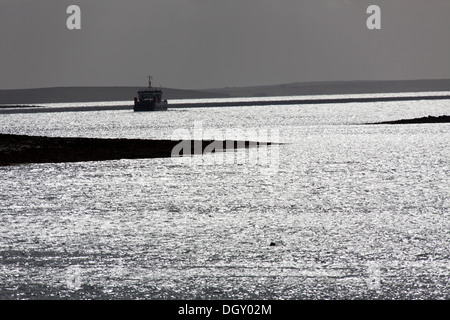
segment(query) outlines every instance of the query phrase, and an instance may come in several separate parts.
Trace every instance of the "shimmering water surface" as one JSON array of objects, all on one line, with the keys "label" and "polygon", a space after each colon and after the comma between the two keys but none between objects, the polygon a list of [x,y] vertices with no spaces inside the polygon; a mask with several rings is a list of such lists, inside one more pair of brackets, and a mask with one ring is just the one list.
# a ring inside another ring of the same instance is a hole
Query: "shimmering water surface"
[{"label": "shimmering water surface", "polygon": [[373,103],[178,109],[155,113],[135,113],[130,111],[72,112],[1,115],[1,133],[58,136],[127,138],[232,138],[282,142],[282,145],[186,158],[148,159],[52,164],[32,164],[0,168],[0,298],[201,299],[326,299],[356,298],[449,299],[450,228],[449,213],[450,124],[368,125],[363,123],[450,113],[450,100]]}]

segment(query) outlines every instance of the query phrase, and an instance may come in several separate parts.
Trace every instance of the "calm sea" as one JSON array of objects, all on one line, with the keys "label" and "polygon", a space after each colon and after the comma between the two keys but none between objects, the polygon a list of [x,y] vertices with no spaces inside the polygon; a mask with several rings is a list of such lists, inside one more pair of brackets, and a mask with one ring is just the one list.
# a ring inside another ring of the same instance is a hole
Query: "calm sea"
[{"label": "calm sea", "polygon": [[75,137],[128,138],[225,138],[280,142],[282,145],[184,158],[149,159],[51,164],[31,164],[0,168],[0,299],[49,298],[214,299],[357,299],[361,298],[450,299],[450,259],[450,124],[363,125],[368,122],[450,114],[450,100],[366,103],[174,109],[166,112],[135,113],[131,110],[21,114],[1,115],[1,133]]}]

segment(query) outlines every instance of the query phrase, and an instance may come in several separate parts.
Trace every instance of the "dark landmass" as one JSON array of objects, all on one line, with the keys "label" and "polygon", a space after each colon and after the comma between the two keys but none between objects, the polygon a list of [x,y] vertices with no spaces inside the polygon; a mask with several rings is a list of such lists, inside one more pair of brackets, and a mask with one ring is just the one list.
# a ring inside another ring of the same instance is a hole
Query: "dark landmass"
[{"label": "dark landmass", "polygon": [[[264,143],[245,141],[182,140],[155,140],[133,139],[112,139],[78,138],[47,137],[20,135],[0,134],[0,166],[30,163],[48,163],[94,161],[129,159],[171,157],[172,151],[177,145],[182,150],[176,155],[185,156],[209,152],[233,150],[239,148],[245,148],[254,147],[262,145],[270,145],[270,142]],[[196,144],[202,148],[195,148]]]},{"label": "dark landmass", "polygon": [[24,105],[0,105],[0,109],[18,108],[26,108],[41,107],[38,105],[28,105],[22,104]]},{"label": "dark landmass", "polygon": [[[241,87],[232,87],[212,89],[186,90],[167,88],[162,88],[165,99],[186,99],[209,98],[244,97],[284,96],[301,95],[353,94],[370,93],[389,93],[412,92],[450,91],[450,78],[441,80],[409,80],[387,81],[345,81],[297,83],[263,86]],[[29,89],[0,90],[0,104],[9,104],[13,105],[22,104],[56,103],[69,102],[123,101],[132,101],[140,87],[64,87]]]},{"label": "dark landmass", "polygon": [[441,115],[443,116],[430,116],[419,118],[410,119],[406,119],[390,121],[386,121],[374,123],[367,123],[370,124],[410,124],[431,123],[449,123],[450,121],[450,116],[446,115]]}]

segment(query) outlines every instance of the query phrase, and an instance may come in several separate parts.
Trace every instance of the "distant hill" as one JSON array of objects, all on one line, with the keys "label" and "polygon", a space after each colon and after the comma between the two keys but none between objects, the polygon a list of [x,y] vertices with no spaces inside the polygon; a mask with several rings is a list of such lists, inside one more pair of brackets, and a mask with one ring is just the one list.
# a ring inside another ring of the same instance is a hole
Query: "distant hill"
[{"label": "distant hill", "polygon": [[[169,88],[162,88],[165,99],[185,99],[208,98],[239,97],[254,97],[300,95],[352,94],[365,93],[381,93],[443,91],[450,91],[450,78],[441,80],[409,80],[387,81],[348,81],[295,83],[264,86],[240,87],[232,87],[212,89],[190,90],[185,90]],[[132,101],[140,87],[57,87],[53,88],[0,90],[0,104],[29,104],[71,102],[120,101]]]},{"label": "distant hill", "polygon": [[[137,91],[142,89],[142,87],[55,87],[53,88],[23,89],[5,90],[0,90],[0,104],[30,104],[49,103],[72,102],[85,102],[108,101],[132,101],[137,94]],[[227,95],[220,93],[204,92],[192,90],[185,90],[166,88],[162,88],[165,99],[185,99],[208,98],[214,98],[227,97]]]},{"label": "distant hill", "polygon": [[345,94],[378,93],[418,92],[437,91],[450,91],[450,79],[445,79],[441,80],[407,80],[385,81],[347,81],[295,83],[264,86],[238,87],[232,87],[203,90],[202,91],[218,94],[223,94],[234,97],[252,97],[275,96],[308,95]]}]

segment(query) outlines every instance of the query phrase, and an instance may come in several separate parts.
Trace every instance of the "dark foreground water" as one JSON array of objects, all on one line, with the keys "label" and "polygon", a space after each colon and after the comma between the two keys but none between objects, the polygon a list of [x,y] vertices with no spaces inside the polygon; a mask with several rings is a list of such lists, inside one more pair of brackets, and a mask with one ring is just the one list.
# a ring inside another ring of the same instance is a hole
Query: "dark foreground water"
[{"label": "dark foreground water", "polygon": [[361,123],[450,114],[450,100],[422,101],[311,105],[176,109],[160,113],[134,113],[130,111],[75,112],[1,115],[2,133],[60,136],[142,138],[209,138],[285,142],[279,146],[184,158],[127,160],[54,164],[34,164],[0,168],[0,299],[46,298],[135,299],[376,299],[449,299],[450,261],[450,124],[366,125]]}]

